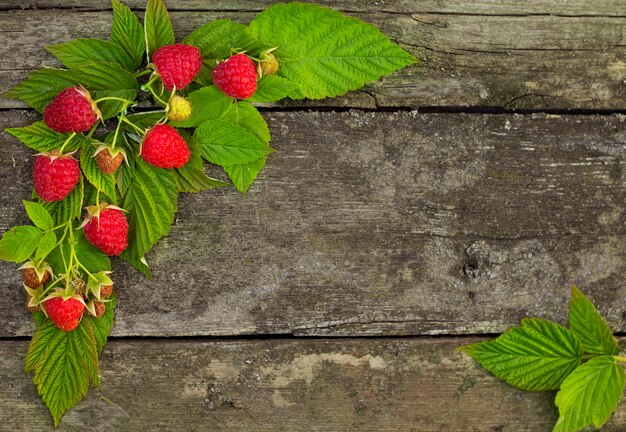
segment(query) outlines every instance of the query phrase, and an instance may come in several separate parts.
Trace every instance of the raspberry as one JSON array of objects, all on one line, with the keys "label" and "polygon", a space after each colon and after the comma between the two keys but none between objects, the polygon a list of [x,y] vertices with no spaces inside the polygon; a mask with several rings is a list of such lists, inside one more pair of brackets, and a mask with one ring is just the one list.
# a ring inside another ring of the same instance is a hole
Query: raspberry
[{"label": "raspberry", "polygon": [[96,154],[96,159],[97,165],[101,172],[106,175],[114,173],[120,166],[124,159],[124,155],[121,151],[114,156],[112,156],[109,148],[105,148]]},{"label": "raspberry", "polygon": [[35,268],[24,268],[22,271],[22,276],[24,284],[30,288],[34,289],[45,283],[50,277],[50,273],[47,269],[40,280],[38,276]]},{"label": "raspberry", "polygon": [[192,105],[188,100],[183,97],[175,95],[170,100],[169,105],[169,109],[167,115],[167,119],[175,121],[183,121],[189,118],[192,112]]},{"label": "raspberry", "polygon": [[251,97],[256,90],[258,76],[255,64],[249,57],[242,53],[240,53],[218,64],[212,73],[214,84],[223,92],[227,95],[239,99],[246,99]]},{"label": "raspberry", "polygon": [[67,299],[63,299],[62,297],[53,297],[45,302],[45,308],[49,317],[57,327],[64,331],[72,331],[77,327],[82,316],[85,307],[83,303],[75,297],[71,297]]},{"label": "raspberry", "polygon": [[50,202],[60,201],[67,197],[71,192],[80,179],[81,173],[78,162],[69,155],[61,156],[55,156],[47,154],[41,154],[35,160],[33,173],[34,187],[37,194],[43,201]]},{"label": "raspberry", "polygon": [[108,256],[116,256],[122,253],[128,247],[128,222],[123,212],[118,207],[105,205],[101,210],[93,207],[88,208],[90,214],[86,219],[83,228],[86,237],[88,241]]},{"label": "raspberry", "polygon": [[141,155],[147,163],[159,168],[179,168],[185,165],[188,161],[190,156],[190,152],[186,142],[174,127],[166,124],[158,124],[148,131],[143,141],[141,149]]},{"label": "raspberry", "polygon": [[99,301],[95,301],[94,304],[94,306],[96,313],[95,317],[97,318],[101,318],[105,313],[106,311],[106,307],[105,303]]},{"label": "raspberry", "polygon": [[103,298],[107,298],[112,294],[113,290],[113,286],[111,285],[102,285],[100,289],[100,297]]},{"label": "raspberry", "polygon": [[279,62],[277,58],[271,53],[266,53],[262,58],[260,65],[261,72],[262,76],[272,75],[278,72],[279,68]]},{"label": "raspberry", "polygon": [[46,108],[44,112],[44,120],[49,128],[60,133],[79,132],[84,132],[89,130],[97,121],[100,116],[99,112],[92,100],[88,91],[78,87],[71,87],[61,91]]},{"label": "raspberry", "polygon": [[175,88],[181,90],[191,83],[202,67],[203,61],[200,51],[197,47],[185,44],[174,44],[159,48],[152,56],[152,60],[161,79],[165,88],[171,91]]}]

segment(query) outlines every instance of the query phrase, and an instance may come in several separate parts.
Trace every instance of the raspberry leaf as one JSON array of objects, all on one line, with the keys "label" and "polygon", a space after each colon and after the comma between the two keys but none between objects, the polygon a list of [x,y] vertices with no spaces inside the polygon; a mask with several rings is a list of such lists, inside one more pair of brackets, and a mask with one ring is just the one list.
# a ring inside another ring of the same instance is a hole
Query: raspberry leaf
[{"label": "raspberry leaf", "polygon": [[204,159],[211,163],[223,166],[242,164],[257,160],[274,151],[266,144],[240,126],[231,123],[223,120],[211,120],[204,123],[197,128],[194,134],[200,145]]},{"label": "raspberry leaf", "polygon": [[579,340],[567,329],[555,323],[541,319],[533,318],[522,320],[522,326],[513,328],[503,334],[493,341],[482,342],[460,348],[496,376],[509,384],[524,390],[536,391],[558,389],[563,380],[580,364],[583,353]]},{"label": "raspberry leaf", "polygon": [[30,345],[26,361],[26,370],[34,370],[34,382],[44,402],[48,406],[56,427],[64,413],[71,408],[87,394],[90,380],[99,385],[99,369],[95,337],[90,322],[83,319],[76,330],[69,332],[65,332],[59,329],[50,321],[46,320],[38,326]]},{"label": "raspberry leaf", "polygon": [[113,0],[112,4],[114,16],[110,38],[111,42],[118,45],[123,49],[128,60],[128,64],[131,72],[135,70],[141,65],[146,47],[143,28],[136,15],[124,4],[117,0]]},{"label": "raspberry leaf", "polygon": [[115,187],[115,177],[111,174],[103,174],[98,167],[96,161],[91,152],[84,148],[80,153],[80,166],[87,180],[97,189],[109,198],[113,204],[117,203],[117,195]]},{"label": "raspberry leaf", "polygon": [[42,205],[37,203],[23,200],[23,203],[25,207],[27,213],[30,219],[36,226],[42,230],[51,230],[54,226],[54,222],[49,212]]},{"label": "raspberry leaf", "polygon": [[132,71],[136,68],[121,47],[113,43],[99,39],[83,38],[79,38],[67,42],[46,47],[48,51],[56,57],[65,67],[70,68],[77,67],[94,62],[104,62],[115,63],[127,70]]},{"label": "raspberry leaf", "polygon": [[569,315],[570,328],[572,332],[581,342],[585,352],[592,354],[605,355],[615,355],[618,351],[616,341],[611,330],[608,326],[606,322],[599,314],[590,300],[588,300],[578,288],[572,286],[572,295],[570,304]]},{"label": "raspberry leaf", "polygon": [[211,85],[190,93],[187,97],[192,106],[192,114],[187,120],[181,121],[173,121],[169,122],[172,126],[179,127],[197,127],[208,120],[218,119],[230,109],[234,102],[233,98],[226,95],[216,87]]},{"label": "raspberry leaf", "polygon": [[121,254],[121,258],[133,265],[145,274],[150,276],[150,271],[148,267],[142,260],[147,252],[157,243],[160,238],[168,234],[170,227],[173,222],[175,213],[177,209],[177,187],[173,171],[155,168],[140,159],[136,159],[135,168],[132,180],[125,195],[122,207],[128,211],[127,216],[129,225],[128,248]]},{"label": "raspberry leaf", "polygon": [[256,91],[252,97],[247,100],[250,102],[274,102],[286,98],[296,90],[298,86],[294,83],[282,77],[274,75],[269,75],[261,78],[258,82]]},{"label": "raspberry leaf", "polygon": [[100,318],[96,318],[90,315],[85,315],[82,319],[90,321],[93,330],[98,356],[100,356],[104,347],[113,324],[114,314],[114,310],[117,303],[117,299],[115,295],[111,295],[110,300],[106,302],[106,310],[104,315]]},{"label": "raspberry leaf", "polygon": [[293,2],[275,4],[259,14],[250,24],[250,32],[257,39],[273,47],[278,47],[274,53],[276,57],[282,60],[279,74],[300,86],[300,90],[295,92],[290,96],[297,98],[307,97],[313,99],[338,96],[360,87],[369,82],[416,62],[415,58],[393,43],[374,26],[352,17],[345,16],[337,11],[311,4]]},{"label": "raspberry leaf", "polygon": [[145,15],[144,24],[145,38],[147,53],[150,57],[159,47],[174,44],[175,40],[170,18],[164,3],[160,0],[148,0]]},{"label": "raspberry leaf", "polygon": [[592,359],[573,371],[563,382],[555,400],[560,416],[552,432],[574,432],[592,423],[596,428],[600,428],[609,418],[616,407],[623,394],[626,384],[626,375],[622,366],[611,356],[601,356]]},{"label": "raspberry leaf", "polygon": [[[47,127],[44,121],[39,121],[27,126],[20,128],[7,128],[5,131],[17,138],[28,147],[38,152],[48,152],[58,148],[67,140],[68,136],[54,131]],[[77,149],[89,143],[82,135],[75,135],[66,145],[64,149],[69,152]]]},{"label": "raspberry leaf", "polygon": [[25,261],[31,256],[39,244],[43,236],[43,232],[38,227],[26,225],[27,226],[17,226],[6,232],[4,234],[0,240],[0,260],[3,260],[18,263]]},{"label": "raspberry leaf", "polygon": [[195,139],[184,131],[179,131],[187,143],[191,154],[189,161],[183,167],[173,170],[178,188],[178,192],[199,192],[203,190],[230,186],[228,183],[215,179],[209,177],[205,174],[200,147]]},{"label": "raspberry leaf", "polygon": [[[271,138],[268,126],[264,119],[255,107],[247,102],[239,102],[226,113],[221,118],[242,127],[254,135],[268,146]],[[244,164],[225,166],[224,169],[235,186],[241,193],[245,195],[249,188],[265,165],[266,157],[262,157],[257,160]]]},{"label": "raspberry leaf", "polygon": [[37,247],[35,258],[38,261],[44,259],[54,248],[56,244],[57,240],[56,234],[52,231],[47,231],[44,235],[39,243]]}]

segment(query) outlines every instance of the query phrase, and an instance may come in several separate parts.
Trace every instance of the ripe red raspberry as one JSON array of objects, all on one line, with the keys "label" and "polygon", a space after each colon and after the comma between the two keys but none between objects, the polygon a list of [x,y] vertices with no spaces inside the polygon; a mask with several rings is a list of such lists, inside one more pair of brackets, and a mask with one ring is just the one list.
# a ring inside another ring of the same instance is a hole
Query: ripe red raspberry
[{"label": "ripe red raspberry", "polygon": [[48,127],[60,133],[79,132],[84,132],[89,130],[97,121],[100,116],[99,112],[92,100],[89,92],[79,87],[71,87],[61,91],[46,108],[44,112],[44,120]]},{"label": "ripe red raspberry", "polygon": [[50,277],[50,273],[47,269],[40,280],[38,276],[35,268],[24,268],[22,271],[22,276],[24,284],[30,288],[34,289],[45,283]]},{"label": "ripe red raspberry", "polygon": [[57,327],[64,331],[72,331],[77,327],[84,311],[85,306],[81,301],[73,297],[69,298],[65,300],[61,297],[54,297],[49,299],[45,303],[45,308],[48,315]]},{"label": "ripe red raspberry", "polygon": [[190,156],[190,152],[186,142],[174,127],[166,124],[158,124],[148,131],[143,141],[140,154],[147,163],[159,168],[179,168],[185,165],[188,161]]},{"label": "ripe red raspberry", "polygon": [[256,90],[258,76],[256,67],[254,63],[249,57],[242,53],[240,53],[218,64],[212,73],[214,84],[227,95],[239,99],[246,99],[251,97]]},{"label": "ripe red raspberry", "polygon": [[89,211],[91,214],[86,218],[83,229],[86,237],[88,241],[108,256],[116,256],[122,253],[128,247],[128,222],[123,212],[118,207],[112,206],[105,206],[100,210],[92,207]]},{"label": "ripe red raspberry", "polygon": [[35,158],[33,174],[34,187],[37,194],[43,201],[50,202],[60,201],[67,197],[71,192],[80,179],[81,173],[78,162],[69,155],[59,156],[47,154],[41,154]]},{"label": "ripe red raspberry", "polygon": [[177,90],[181,90],[190,84],[199,72],[203,64],[203,60],[199,48],[185,44],[174,44],[172,45],[164,46],[156,50],[152,56],[152,60],[161,79],[166,89],[172,91],[175,86]]}]

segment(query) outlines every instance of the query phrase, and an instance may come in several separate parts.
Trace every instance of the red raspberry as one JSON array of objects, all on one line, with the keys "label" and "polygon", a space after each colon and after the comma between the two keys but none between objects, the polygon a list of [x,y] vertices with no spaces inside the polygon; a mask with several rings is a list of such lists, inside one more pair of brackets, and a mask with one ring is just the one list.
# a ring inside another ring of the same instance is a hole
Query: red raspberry
[{"label": "red raspberry", "polygon": [[116,256],[122,253],[128,247],[128,222],[123,212],[118,207],[109,206],[98,212],[95,215],[87,217],[83,230],[88,241],[108,256]]},{"label": "red raspberry", "polygon": [[43,201],[50,202],[60,201],[67,197],[71,192],[80,179],[81,173],[78,162],[69,155],[61,156],[55,156],[47,154],[41,154],[35,160],[33,173],[34,187],[37,194]]},{"label": "red raspberry", "polygon": [[181,90],[191,83],[199,72],[203,64],[203,60],[199,48],[185,44],[174,44],[159,48],[152,56],[152,60],[161,79],[166,89],[172,91],[175,86],[177,90]]},{"label": "red raspberry", "polygon": [[92,100],[88,91],[78,87],[71,87],[61,91],[46,108],[44,112],[44,120],[48,127],[60,133],[79,132],[84,132],[89,130],[97,121],[100,116],[100,114]]},{"label": "red raspberry", "polygon": [[159,168],[179,168],[185,165],[188,161],[190,156],[190,152],[186,142],[174,127],[166,124],[158,124],[148,131],[143,141],[140,154],[147,163]]},{"label": "red raspberry", "polygon": [[77,327],[82,316],[85,308],[84,304],[76,298],[72,297],[65,300],[61,297],[53,297],[45,302],[45,308],[48,315],[57,327],[64,331],[72,331]]},{"label": "red raspberry", "polygon": [[245,54],[241,53],[231,57],[225,61],[218,64],[212,73],[214,84],[223,92],[227,95],[239,99],[246,99],[251,97],[256,90],[257,82],[257,69],[253,61]]}]

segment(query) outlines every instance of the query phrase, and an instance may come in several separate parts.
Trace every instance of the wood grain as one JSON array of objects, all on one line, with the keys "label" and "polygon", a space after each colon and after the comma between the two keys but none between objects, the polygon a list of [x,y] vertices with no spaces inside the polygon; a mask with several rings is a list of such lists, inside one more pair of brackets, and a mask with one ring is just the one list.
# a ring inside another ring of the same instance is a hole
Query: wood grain
[{"label": "wood grain", "polygon": [[[615,330],[626,331],[626,220],[623,207],[626,199],[626,136],[621,116],[535,116],[395,113],[265,112],[278,151],[269,158],[268,165],[245,199],[230,189],[181,196],[179,214],[170,236],[162,240],[148,257],[157,278],[145,281],[138,273],[116,262],[115,278],[121,300],[114,334],[167,336],[260,334],[345,335],[464,334],[501,332],[528,315],[564,320],[570,285],[576,284],[592,297]],[[20,201],[30,194],[31,152],[4,133],[4,150],[0,156],[0,176],[7,186],[0,191],[0,230],[26,221]],[[19,307],[23,299],[15,264],[1,263],[0,286],[5,300],[0,303],[0,336],[27,335],[33,330],[30,317]],[[0,113],[0,128],[30,124],[37,116],[27,110]]]},{"label": "wood grain", "polygon": [[[408,68],[340,98],[319,102],[287,102],[278,106],[310,106],[375,108],[392,107],[464,107],[468,106],[543,109],[625,109],[626,91],[626,34],[623,30],[626,23],[626,4],[623,0],[594,2],[568,1],[555,4],[546,1],[502,2],[483,0],[476,2],[440,2],[430,1],[369,2],[363,1],[323,2],[374,24],[422,61],[421,65]],[[82,2],[39,0],[24,2],[0,1],[0,40],[0,69],[4,76],[0,83],[0,92],[4,92],[41,66],[59,64],[42,48],[49,44],[63,42],[76,37],[106,37],[110,29],[111,13],[109,0]],[[220,17],[248,23],[255,12],[274,2],[235,1],[207,2],[177,0],[168,2],[172,11],[172,20],[179,39],[204,22]],[[25,107],[18,101],[2,99],[0,108]],[[130,4],[139,9],[146,2],[136,1]]]},{"label": "wood grain", "polygon": [[[295,432],[306,431],[408,431],[431,432],[465,431],[480,432],[550,432],[557,417],[553,402],[554,393],[536,393],[519,391],[492,377],[467,356],[455,350],[460,345],[476,342],[479,338],[403,339],[279,340],[218,342],[158,340],[150,341],[109,341],[102,360],[102,387],[91,390],[88,397],[64,417],[57,431],[174,431],[189,432],[202,430]],[[37,396],[30,376],[20,373],[26,342],[2,341],[0,345],[0,404],[0,421],[4,430],[36,432],[51,430],[49,415]],[[626,411],[623,401],[602,431],[617,432],[626,429]]]}]

